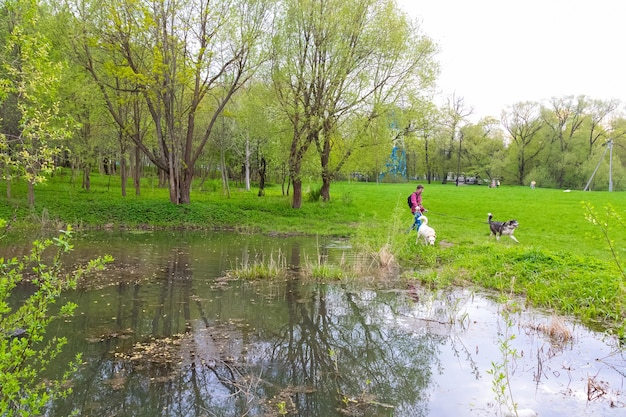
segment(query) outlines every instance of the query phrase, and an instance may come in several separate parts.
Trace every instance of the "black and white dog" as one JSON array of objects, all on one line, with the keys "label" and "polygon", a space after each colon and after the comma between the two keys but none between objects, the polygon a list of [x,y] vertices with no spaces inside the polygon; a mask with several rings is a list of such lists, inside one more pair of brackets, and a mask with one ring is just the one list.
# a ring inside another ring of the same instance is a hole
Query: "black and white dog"
[{"label": "black and white dog", "polygon": [[421,237],[427,245],[434,245],[436,238],[436,233],[434,229],[428,225],[428,220],[426,216],[423,215],[419,217],[421,224],[419,227],[416,240],[416,244]]},{"label": "black and white dog", "polygon": [[504,222],[492,221],[492,214],[488,212],[488,221],[490,228],[490,236],[492,235],[496,237],[496,240],[499,240],[500,236],[507,235],[516,242],[519,243],[519,241],[515,238],[513,234],[516,228],[519,227],[519,223],[515,220],[511,220]]}]

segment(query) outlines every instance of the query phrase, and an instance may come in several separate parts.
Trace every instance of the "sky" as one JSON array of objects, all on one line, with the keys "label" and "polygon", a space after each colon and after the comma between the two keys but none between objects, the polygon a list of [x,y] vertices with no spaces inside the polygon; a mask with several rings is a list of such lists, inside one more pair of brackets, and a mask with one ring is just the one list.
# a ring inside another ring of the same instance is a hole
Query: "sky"
[{"label": "sky", "polygon": [[489,116],[500,117],[501,111],[516,103],[527,101],[545,102],[554,97],[587,95],[590,99],[619,99],[626,105],[626,0],[397,0],[399,5],[412,17],[418,19],[425,34],[438,44],[440,51],[436,57],[441,67],[437,90],[440,98],[455,96],[463,98],[465,106],[473,108],[473,119]]}]

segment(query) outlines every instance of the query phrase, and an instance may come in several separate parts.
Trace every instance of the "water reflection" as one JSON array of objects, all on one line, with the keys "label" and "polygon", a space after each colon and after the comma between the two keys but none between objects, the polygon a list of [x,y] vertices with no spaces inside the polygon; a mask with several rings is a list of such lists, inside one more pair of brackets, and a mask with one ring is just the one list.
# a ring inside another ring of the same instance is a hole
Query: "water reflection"
[{"label": "water reflection", "polygon": [[[80,351],[85,362],[74,380],[74,393],[50,406],[47,416],[66,416],[76,409],[81,416],[405,416],[495,415],[497,408],[488,371],[493,361],[499,361],[502,335],[507,330],[518,335],[514,346],[522,354],[512,371],[512,383],[519,406],[536,409],[542,417],[563,415],[625,415],[621,391],[625,361],[621,354],[580,326],[574,329],[578,341],[558,350],[530,325],[545,319],[538,311],[518,312],[514,328],[505,328],[496,304],[469,291],[431,292],[417,286],[405,292],[399,283],[380,284],[349,282],[323,284],[300,279],[297,274],[283,281],[247,282],[226,279],[225,271],[253,259],[280,251],[294,270],[309,256],[332,262],[351,256],[345,245],[304,238],[275,238],[222,234],[164,232],[139,234],[90,234],[77,241],[72,261],[88,260],[105,250],[117,259],[106,275],[91,278],[80,290],[66,296],[79,305],[75,318],[59,324],[50,332],[70,339],[62,358],[69,360]],[[584,375],[599,375],[611,388],[610,397],[591,402],[583,398],[588,380]]]},{"label": "water reflection", "polygon": [[426,334],[416,336],[388,325],[389,314],[398,308],[399,299],[396,294],[357,293],[340,287],[302,283],[295,279],[275,285],[231,283],[216,287],[209,282],[193,285],[189,279],[174,281],[165,276],[156,283],[127,285],[79,294],[79,317],[58,331],[72,335],[74,350],[88,352],[87,363],[75,385],[76,396],[56,405],[53,415],[65,415],[78,404],[82,416],[104,412],[108,415],[148,416],[161,415],[173,416],[208,415],[232,416],[253,415],[279,415],[282,409],[291,415],[312,416],[346,415],[336,411],[341,408],[352,415],[380,415],[387,408],[403,409],[403,415],[426,416],[428,402],[427,387],[443,336]]}]

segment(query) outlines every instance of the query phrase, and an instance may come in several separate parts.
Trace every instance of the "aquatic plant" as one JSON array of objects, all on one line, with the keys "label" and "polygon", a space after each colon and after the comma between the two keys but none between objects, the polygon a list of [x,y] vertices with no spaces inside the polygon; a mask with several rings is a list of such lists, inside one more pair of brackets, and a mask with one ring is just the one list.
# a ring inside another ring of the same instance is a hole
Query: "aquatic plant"
[{"label": "aquatic plant", "polygon": [[305,276],[316,279],[329,280],[341,280],[347,274],[341,266],[339,266],[327,263],[311,263],[307,261],[302,271]]},{"label": "aquatic plant", "polygon": [[619,255],[616,249],[614,239],[611,235],[612,229],[614,227],[620,227],[625,230],[626,225],[615,209],[609,203],[605,207],[605,218],[601,219],[591,204],[587,202],[583,202],[583,206],[586,212],[586,217],[589,222],[599,227],[604,238],[611,252],[613,260],[621,273],[623,281],[626,281],[626,270],[623,266]]},{"label": "aquatic plant", "polygon": [[[626,339],[626,317],[624,317],[624,310],[623,301],[626,294],[626,270],[623,265],[621,258],[616,248],[614,237],[612,235],[614,228],[626,229],[626,225],[623,220],[612,205],[608,204],[604,207],[605,211],[602,219],[591,203],[583,202],[583,207],[586,213],[586,217],[589,222],[598,227],[606,243],[609,248],[616,267],[621,276],[618,286],[618,294],[616,294],[614,306],[616,321],[621,319],[621,323],[616,327],[615,331],[622,342]],[[622,229],[620,236],[625,235]]]},{"label": "aquatic plant", "polygon": [[237,265],[232,269],[227,272],[227,276],[239,279],[249,280],[258,279],[269,279],[284,278],[287,274],[287,265],[286,258],[279,249],[275,259],[273,251],[270,255],[268,259],[258,254],[250,261],[248,258],[239,260]]},{"label": "aquatic plant", "polygon": [[499,411],[500,415],[510,415],[517,416],[517,404],[514,400],[511,384],[510,368],[515,360],[519,358],[519,354],[513,345],[516,336],[510,331],[513,326],[513,321],[511,317],[511,312],[517,307],[513,304],[506,304],[501,313],[504,323],[504,329],[499,340],[499,349],[502,355],[501,362],[491,361],[491,368],[486,372],[492,376],[492,391],[494,392],[496,401],[499,407]]}]

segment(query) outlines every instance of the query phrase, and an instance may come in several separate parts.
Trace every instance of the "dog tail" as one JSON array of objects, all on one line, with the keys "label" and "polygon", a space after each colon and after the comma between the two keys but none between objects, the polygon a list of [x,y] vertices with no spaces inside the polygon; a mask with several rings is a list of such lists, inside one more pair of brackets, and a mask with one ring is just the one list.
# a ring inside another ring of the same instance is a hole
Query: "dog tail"
[{"label": "dog tail", "polygon": [[492,213],[488,213],[488,222],[491,222],[492,220]]}]

